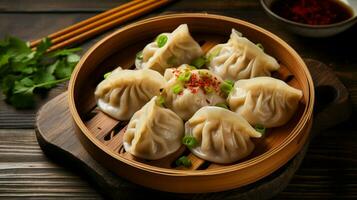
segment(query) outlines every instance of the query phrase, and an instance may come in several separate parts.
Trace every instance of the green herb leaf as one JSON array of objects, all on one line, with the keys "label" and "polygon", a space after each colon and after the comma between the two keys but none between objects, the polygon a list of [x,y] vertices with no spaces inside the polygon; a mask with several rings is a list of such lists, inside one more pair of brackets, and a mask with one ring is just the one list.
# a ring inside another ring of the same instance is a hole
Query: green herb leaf
[{"label": "green herb leaf", "polygon": [[229,109],[228,105],[224,103],[217,103],[215,106],[227,109]]},{"label": "green herb leaf", "polygon": [[182,143],[186,146],[191,149],[196,147],[198,144],[198,142],[195,137],[186,135],[182,140]]},{"label": "green herb leaf", "polygon": [[31,65],[27,65],[27,63],[25,62],[14,62],[10,65],[12,65],[12,70],[15,72],[27,74],[31,74],[35,72],[37,68],[36,67],[36,66]]},{"label": "green herb leaf", "polygon": [[[37,85],[40,84],[50,82],[56,80],[55,76],[50,73],[46,71],[40,71],[34,75],[33,80]],[[55,86],[55,84],[50,84],[42,86],[41,85],[42,88],[49,89]]]},{"label": "green herb leaf", "polygon": [[183,86],[182,88],[181,84],[177,84],[173,86],[172,89],[174,94],[178,94],[183,91]]},{"label": "green herb leaf", "polygon": [[53,74],[57,68],[60,63],[60,61],[58,60],[48,66],[46,69],[47,72],[51,74]]},{"label": "green herb leaf", "polygon": [[68,55],[67,58],[67,62],[72,63],[76,63],[80,60],[80,56],[75,54],[70,54],[72,55]]},{"label": "green herb leaf", "polygon": [[36,48],[36,50],[38,54],[42,54],[46,52],[47,50],[52,44],[49,38],[45,37],[47,38],[43,38]]},{"label": "green herb leaf", "polygon": [[30,52],[31,54],[31,50],[27,44],[27,43],[17,38],[13,37],[9,37],[9,38],[4,39],[9,41],[6,42],[8,44],[2,48],[7,51],[7,54],[15,60],[17,61],[22,59],[28,55]]},{"label": "green herb leaf", "polygon": [[31,90],[27,91],[29,92],[19,93],[13,94],[9,99],[8,101],[16,108],[20,109],[33,108],[35,103],[34,96]]},{"label": "green herb leaf", "polygon": [[199,57],[195,59],[194,59],[191,64],[192,65],[199,69],[200,69],[205,65],[206,61],[207,60],[203,57]]},{"label": "green herb leaf", "polygon": [[157,40],[155,40],[159,48],[163,47],[167,42],[168,41],[168,37],[165,35],[160,35],[155,39]]},{"label": "green herb leaf", "polygon": [[36,50],[31,50],[29,43],[14,37],[8,37],[0,41],[0,81],[2,93],[5,95],[7,102],[18,108],[29,108],[34,106],[35,100],[35,95],[39,92],[44,91],[39,89],[49,89],[53,87],[58,83],[68,80],[74,67],[79,60],[80,57],[73,53],[81,49],[80,48],[59,50],[53,53],[47,53],[47,51],[51,46],[51,39],[45,38],[37,45]]},{"label": "green herb leaf", "polygon": [[0,60],[0,69],[2,65],[3,66],[7,64],[8,64],[10,56],[9,58],[9,55],[5,54],[6,55],[1,55]]},{"label": "green herb leaf", "polygon": [[180,158],[176,160],[175,164],[178,166],[184,166],[184,167],[188,168],[193,165],[192,164],[191,160],[190,160],[185,156],[181,156]]},{"label": "green herb leaf", "polygon": [[227,80],[225,81],[220,84],[220,88],[223,93],[228,96],[231,91],[233,88],[234,82],[230,80]]},{"label": "green herb leaf", "polygon": [[71,74],[73,70],[74,66],[74,64],[63,60],[60,60],[60,61],[56,68],[54,72],[55,76],[60,79],[67,77],[69,77]]},{"label": "green herb leaf", "polygon": [[256,131],[257,131],[264,135],[266,131],[266,129],[263,125],[257,124],[258,125],[254,125],[256,126],[254,127]]},{"label": "green herb leaf", "polygon": [[11,74],[7,76],[2,80],[1,87],[1,89],[4,95],[6,96],[10,96],[13,90],[15,83],[15,81],[19,78],[16,76]]},{"label": "green herb leaf", "polygon": [[73,48],[69,49],[64,49],[58,50],[54,52],[49,54],[50,57],[57,57],[66,56],[74,54],[74,53],[82,50],[82,48]]}]

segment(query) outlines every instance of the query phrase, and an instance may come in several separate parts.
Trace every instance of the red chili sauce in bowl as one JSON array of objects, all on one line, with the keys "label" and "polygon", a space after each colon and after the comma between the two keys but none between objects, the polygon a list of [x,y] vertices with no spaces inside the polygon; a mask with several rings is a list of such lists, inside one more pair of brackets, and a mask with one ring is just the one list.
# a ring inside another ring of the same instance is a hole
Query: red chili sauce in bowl
[{"label": "red chili sauce in bowl", "polygon": [[271,5],[271,10],[278,15],[286,19],[300,23],[312,25],[327,25],[345,21],[353,16],[353,12],[351,8],[336,0],[275,0]]}]

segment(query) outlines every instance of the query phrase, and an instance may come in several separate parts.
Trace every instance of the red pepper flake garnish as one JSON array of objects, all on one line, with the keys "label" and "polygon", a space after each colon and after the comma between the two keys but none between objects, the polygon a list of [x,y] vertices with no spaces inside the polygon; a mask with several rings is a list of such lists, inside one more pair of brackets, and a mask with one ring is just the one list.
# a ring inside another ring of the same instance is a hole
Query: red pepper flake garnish
[{"label": "red pepper flake garnish", "polygon": [[[220,85],[221,81],[219,81],[217,77],[209,72],[204,70],[193,70],[187,69],[183,68],[185,69],[174,69],[173,72],[176,78],[178,78],[182,73],[186,73],[187,71],[191,71],[190,79],[182,84],[185,89],[188,89],[191,93],[196,94],[200,89],[205,94],[206,94],[214,92],[220,95],[222,95],[222,93],[220,89]],[[179,93],[180,96],[184,93]]]},{"label": "red pepper flake garnish", "polygon": [[346,20],[352,17],[353,13],[351,9],[344,4],[336,0],[278,0],[272,2],[271,8],[273,12],[284,18],[297,22],[313,25],[324,25],[336,23]]}]

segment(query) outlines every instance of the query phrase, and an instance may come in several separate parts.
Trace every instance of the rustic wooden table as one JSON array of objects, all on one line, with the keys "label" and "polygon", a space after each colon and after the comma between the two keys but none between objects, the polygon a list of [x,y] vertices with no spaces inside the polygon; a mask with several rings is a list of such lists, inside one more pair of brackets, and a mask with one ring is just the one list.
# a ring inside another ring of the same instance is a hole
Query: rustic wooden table
[{"label": "rustic wooden table", "polygon": [[[298,51],[302,57],[315,59],[323,62],[329,66],[348,88],[353,109],[351,118],[346,122],[330,129],[314,139],[300,168],[287,188],[275,198],[280,199],[352,198],[357,198],[357,131],[356,127],[357,89],[357,62],[356,45],[357,26],[335,37],[323,39],[308,39],[291,34],[269,19],[260,6],[259,0],[181,0],[144,17],[173,12],[202,12],[215,13],[239,18],[251,22],[269,30],[282,38]],[[82,177],[47,158],[40,149],[35,137],[34,126],[35,113],[37,109],[21,111],[15,110],[0,100],[0,198],[22,198],[26,197],[38,199],[63,198],[75,198],[98,199],[102,198],[99,192]],[[0,0],[0,37],[10,34],[29,40],[40,38],[50,33],[118,5],[125,0],[38,0],[34,1],[22,0]],[[62,85],[52,90],[48,95],[38,106],[47,100],[66,90],[66,86]],[[102,36],[82,44],[84,51]]]}]

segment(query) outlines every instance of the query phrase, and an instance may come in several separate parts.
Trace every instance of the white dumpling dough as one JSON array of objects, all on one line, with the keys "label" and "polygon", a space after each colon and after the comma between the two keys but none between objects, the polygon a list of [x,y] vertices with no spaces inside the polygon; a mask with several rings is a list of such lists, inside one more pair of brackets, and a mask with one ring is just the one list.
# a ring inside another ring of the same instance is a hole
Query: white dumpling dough
[{"label": "white dumpling dough", "polygon": [[247,120],[251,125],[262,125],[267,128],[280,126],[288,122],[295,112],[298,107],[299,101],[303,97],[302,91],[291,87],[281,80],[269,77],[259,77],[245,80],[240,80],[235,83],[233,89],[228,97],[228,102],[231,110],[239,114]]},{"label": "white dumpling dough", "polygon": [[150,43],[143,49],[142,54],[142,59],[136,59],[135,64],[138,69],[142,69],[147,68],[155,70],[163,74],[166,68],[176,67],[182,64],[187,63],[191,63],[192,60],[199,57],[203,55],[203,52],[199,44],[191,37],[187,24],[182,24],[171,33],[163,33],[161,34],[167,36],[168,40],[164,46],[160,48],[155,40]]},{"label": "white dumpling dough", "polygon": [[152,160],[160,159],[178,150],[182,144],[181,141],[184,134],[184,124],[181,118],[172,111],[166,108],[157,105],[156,101],[157,97],[153,97],[147,104],[134,114],[128,125],[124,134],[123,143],[125,150],[134,156],[145,159]]},{"label": "white dumpling dough", "polygon": [[[205,69],[195,70],[190,69],[189,65],[183,65],[176,69],[166,69],[164,77],[167,82],[163,89],[162,95],[165,100],[165,105],[179,115],[183,120],[187,120],[199,109],[204,106],[212,105],[216,105],[218,103],[225,103],[226,101],[224,95],[220,90],[220,85],[223,81],[222,79],[214,74],[210,71]],[[185,82],[179,80],[179,75],[186,72],[191,73],[190,80]],[[174,87],[178,85],[182,87],[182,92],[176,94],[174,91]],[[202,83],[208,83],[206,87],[202,87]]]},{"label": "white dumpling dough", "polygon": [[154,96],[160,94],[160,89],[166,82],[161,74],[153,70],[148,69],[136,70],[122,70],[121,68],[117,68],[105,79],[98,85],[95,91],[95,96],[97,100],[97,104],[100,109],[107,114],[116,119],[121,120],[129,120],[136,111],[138,110]]},{"label": "white dumpling dough", "polygon": [[241,33],[232,28],[232,32],[230,38],[227,43],[219,44],[214,47],[208,52],[206,56],[210,61],[208,65],[209,69],[213,71],[216,74],[220,76],[225,80],[227,79],[235,81],[241,79],[246,79],[261,76],[270,76],[272,71],[278,70],[280,66],[276,60],[276,59],[265,53],[263,50],[246,38],[241,36]]},{"label": "white dumpling dough", "polygon": [[206,106],[197,111],[185,124],[185,134],[194,137],[198,142],[198,146],[190,149],[193,154],[205,160],[217,163],[226,164],[235,162],[249,155],[253,150],[255,146],[250,139],[251,137],[258,138],[262,136],[261,133],[257,132],[246,120],[237,114],[227,109],[211,106]]}]

